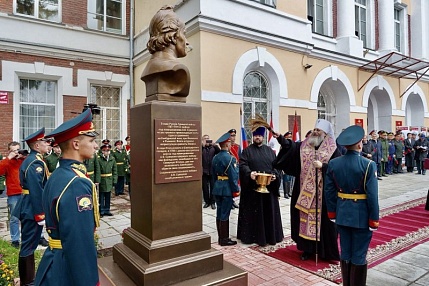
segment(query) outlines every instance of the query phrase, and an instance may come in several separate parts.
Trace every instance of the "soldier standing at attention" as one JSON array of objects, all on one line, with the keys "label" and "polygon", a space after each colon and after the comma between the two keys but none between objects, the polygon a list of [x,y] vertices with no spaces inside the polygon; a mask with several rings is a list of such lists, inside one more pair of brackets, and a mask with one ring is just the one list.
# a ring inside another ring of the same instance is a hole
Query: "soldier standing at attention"
[{"label": "soldier standing at attention", "polygon": [[124,188],[126,172],[128,167],[127,166],[127,152],[123,146],[123,140],[119,140],[115,142],[115,148],[112,153],[112,155],[115,159],[117,167],[117,171],[118,177],[117,182],[115,185],[115,196],[122,195],[124,195]]},{"label": "soldier standing at attention", "polygon": [[109,216],[113,215],[110,211],[111,192],[113,187],[117,182],[117,166],[114,157],[110,155],[111,145],[107,144],[102,146],[101,149],[102,155],[97,159],[96,168],[100,171],[97,171],[96,178],[96,182],[99,183],[99,194],[100,212],[100,216],[103,217],[104,215]]},{"label": "soldier standing at attention", "polygon": [[50,174],[57,168],[59,160],[61,156],[61,149],[58,144],[57,142],[53,142],[52,145],[52,153],[45,157],[45,161],[48,168]]},{"label": "soldier standing at attention", "polygon": [[229,218],[233,201],[233,193],[238,191],[238,167],[236,158],[229,153],[231,148],[231,136],[229,132],[227,132],[216,141],[221,147],[221,151],[213,158],[212,167],[212,171],[214,182],[213,193],[217,207],[216,219],[216,223],[219,240],[218,243],[222,246],[234,245],[238,243],[230,239],[229,236]]},{"label": "soldier standing at attention", "polygon": [[90,180],[94,183],[95,183],[96,172],[99,170],[96,170],[96,161],[97,161],[99,157],[98,152],[98,144],[95,149],[94,153],[92,157],[88,159],[85,159],[83,162],[86,168],[86,174]]},{"label": "soldier standing at attention", "polygon": [[377,229],[379,225],[379,214],[377,168],[374,162],[360,156],[362,145],[361,141],[364,136],[364,131],[362,127],[355,125],[347,128],[341,133],[337,139],[337,143],[347,148],[347,153],[343,156],[334,159],[329,162],[326,174],[324,188],[324,193],[327,209],[329,219],[336,223],[337,229],[340,236],[341,258],[340,262],[343,281],[343,286],[362,286],[366,285],[367,270],[367,264],[366,257],[373,231]]},{"label": "soldier standing at attention", "polygon": [[22,195],[17,204],[12,215],[18,218],[21,222],[21,240],[22,242],[19,254],[18,266],[20,279],[20,285],[32,285],[35,275],[35,267],[34,252],[38,245],[40,240],[43,227],[45,224],[45,214],[42,205],[42,199],[43,189],[48,178],[48,170],[42,156],[48,151],[49,144],[44,137],[45,135],[45,129],[44,127],[24,139],[31,150],[29,154],[21,165],[19,173],[20,181],[22,188]]},{"label": "soldier standing at attention", "polygon": [[85,112],[61,125],[50,134],[63,150],[63,155],[60,161],[60,165],[52,175],[45,187],[43,198],[43,205],[46,215],[46,228],[49,235],[49,245],[44,254],[37,271],[35,285],[60,285],[64,286],[93,285],[99,285],[97,262],[97,254],[94,239],[94,229],[99,226],[99,217],[97,199],[97,193],[94,185],[86,176],[86,169],[82,161],[91,158],[96,148],[95,137],[99,134],[93,130],[91,109],[87,109]]}]

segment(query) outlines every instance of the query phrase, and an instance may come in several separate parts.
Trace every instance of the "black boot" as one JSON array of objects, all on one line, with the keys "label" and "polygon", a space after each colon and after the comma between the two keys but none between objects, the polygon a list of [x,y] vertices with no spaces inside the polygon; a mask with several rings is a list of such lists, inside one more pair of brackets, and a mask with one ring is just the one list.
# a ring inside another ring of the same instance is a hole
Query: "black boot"
[{"label": "black boot", "polygon": [[20,279],[20,284],[21,286],[34,285],[35,271],[35,267],[34,254],[33,254],[26,257],[19,257],[18,263],[18,267]]},{"label": "black boot", "polygon": [[342,260],[340,262],[342,278],[343,282],[343,286],[350,286],[350,271],[351,265],[350,261]]},{"label": "black boot", "polygon": [[351,263],[350,274],[350,286],[364,286],[366,285],[367,271],[367,264],[363,265],[355,265]]},{"label": "black boot", "polygon": [[227,221],[220,221],[220,240],[219,244],[222,246],[229,246],[237,244],[237,241],[234,241],[229,238],[229,220],[225,220]]},{"label": "black boot", "polygon": [[288,182],[284,183],[284,198],[289,199],[290,183],[291,182]]}]

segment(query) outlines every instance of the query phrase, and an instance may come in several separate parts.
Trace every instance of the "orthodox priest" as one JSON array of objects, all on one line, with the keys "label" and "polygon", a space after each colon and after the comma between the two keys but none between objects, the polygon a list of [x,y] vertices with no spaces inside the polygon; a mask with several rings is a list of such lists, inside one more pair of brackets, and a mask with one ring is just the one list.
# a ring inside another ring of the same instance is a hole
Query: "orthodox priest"
[{"label": "orthodox priest", "polygon": [[286,174],[294,176],[296,179],[292,195],[290,208],[291,218],[291,233],[292,239],[296,242],[298,250],[302,251],[301,260],[308,260],[312,255],[317,253],[321,259],[328,260],[339,260],[339,254],[337,240],[337,234],[334,223],[330,221],[327,215],[326,205],[323,199],[323,178],[326,172],[329,160],[341,156],[341,152],[337,148],[331,123],[323,119],[317,119],[315,126],[310,136],[301,142],[294,142],[289,139],[285,139],[281,134],[274,134],[281,146],[280,151],[274,163],[274,168],[283,170]]},{"label": "orthodox priest", "polygon": [[[241,190],[238,220],[237,238],[241,240],[244,244],[256,243],[261,246],[272,245],[282,241],[284,237],[283,232],[279,203],[279,191],[280,179],[278,171],[273,168],[273,162],[275,159],[275,154],[271,148],[263,144],[263,138],[265,134],[266,128],[260,127],[253,132],[253,143],[241,153],[239,165],[239,176],[241,184]],[[273,174],[270,184],[267,187],[269,193],[262,193],[255,191],[258,187],[256,181],[257,173],[262,173]]]}]

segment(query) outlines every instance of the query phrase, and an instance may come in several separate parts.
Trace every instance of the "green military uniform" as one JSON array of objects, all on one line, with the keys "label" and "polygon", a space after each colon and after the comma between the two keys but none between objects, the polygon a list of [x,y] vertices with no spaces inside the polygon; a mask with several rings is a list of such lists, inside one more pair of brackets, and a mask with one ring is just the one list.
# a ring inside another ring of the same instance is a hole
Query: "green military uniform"
[{"label": "green military uniform", "polygon": [[91,159],[88,159],[84,160],[84,163],[87,170],[87,172],[86,174],[90,180],[94,183],[95,183],[96,173],[100,171],[96,167],[97,161],[100,156],[97,151],[97,153],[95,153]]},{"label": "green military uniform", "polygon": [[98,169],[95,180],[99,185],[100,215],[112,215],[110,212],[110,203],[111,191],[113,187],[117,182],[117,167],[116,162],[113,156],[111,155],[106,158],[102,155],[96,161],[96,169]]},{"label": "green military uniform", "polygon": [[59,160],[61,157],[61,155],[57,155],[55,152],[52,152],[52,153],[45,157],[44,160],[48,168],[49,173],[51,174],[57,167]]},{"label": "green military uniform", "polygon": [[124,148],[120,150],[115,148],[111,154],[115,159],[117,167],[118,178],[115,187],[115,195],[119,195],[124,194],[124,189],[125,177],[127,172],[128,166],[128,159],[127,152]]}]

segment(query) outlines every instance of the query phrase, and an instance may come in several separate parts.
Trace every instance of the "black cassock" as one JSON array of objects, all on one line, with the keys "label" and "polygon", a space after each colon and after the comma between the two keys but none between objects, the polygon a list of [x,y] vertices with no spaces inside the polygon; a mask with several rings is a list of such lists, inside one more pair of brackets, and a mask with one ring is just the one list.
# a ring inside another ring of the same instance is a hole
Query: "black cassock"
[{"label": "black cassock", "polygon": [[[278,200],[279,196],[280,177],[278,171],[273,169],[272,164],[275,159],[275,153],[271,148],[265,145],[258,146],[251,144],[248,148],[244,149],[240,157],[240,161],[239,165],[241,190],[238,220],[237,238],[241,240],[244,244],[256,243],[261,246],[268,244],[274,245],[282,241],[284,237],[281,219],[280,208]],[[258,187],[255,180],[250,179],[250,174],[252,171],[263,172],[276,175],[276,180],[270,183],[267,187],[269,193],[260,193],[255,191]]]},{"label": "black cassock", "polygon": [[[278,137],[278,141],[282,147],[274,163],[274,167],[285,172],[287,174],[295,177],[295,181],[292,194],[290,207],[291,225],[291,236],[297,245],[297,249],[309,253],[316,253],[316,242],[314,241],[305,239],[299,236],[300,222],[300,211],[295,207],[300,193],[300,181],[301,165],[300,150],[301,142],[296,142],[286,139],[282,136]],[[339,253],[337,241],[337,234],[335,224],[330,221],[327,215],[325,200],[322,198],[322,210],[321,217],[320,236],[318,244],[318,254],[321,259],[330,260],[339,260]],[[341,152],[337,148],[330,158],[331,159],[341,156]],[[323,177],[325,176],[327,168],[327,164],[323,164],[322,171]]]}]

